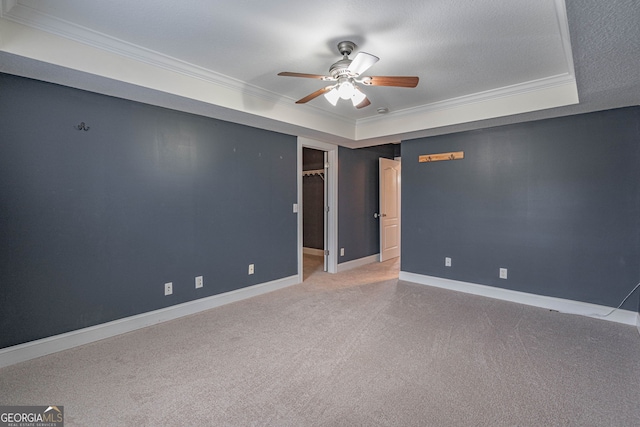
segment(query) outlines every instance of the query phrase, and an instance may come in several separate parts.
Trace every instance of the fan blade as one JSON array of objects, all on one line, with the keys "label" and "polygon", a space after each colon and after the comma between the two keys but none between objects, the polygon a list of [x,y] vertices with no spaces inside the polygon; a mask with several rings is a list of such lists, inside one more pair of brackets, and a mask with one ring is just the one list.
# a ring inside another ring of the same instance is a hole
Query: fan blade
[{"label": "fan blade", "polygon": [[369,54],[365,52],[359,52],[352,61],[348,68],[348,71],[355,75],[360,75],[377,62],[379,58],[373,55]]},{"label": "fan blade", "polygon": [[371,104],[371,103],[368,98],[365,97],[365,99],[359,103],[356,107],[358,109],[364,108],[365,107]]},{"label": "fan blade", "polygon": [[279,76],[300,77],[307,78],[322,79],[326,79],[330,77],[326,76],[313,74],[298,73],[292,72],[281,72],[277,74]]},{"label": "fan blade", "polygon": [[362,80],[362,84],[368,85],[379,86],[389,86],[402,87],[413,88],[417,86],[419,79],[418,77],[400,76],[373,76],[371,77],[367,77]]},{"label": "fan blade", "polygon": [[311,100],[315,99],[317,97],[326,93],[335,87],[335,85],[331,85],[324,88],[318,90],[295,102],[298,104],[306,103]]}]

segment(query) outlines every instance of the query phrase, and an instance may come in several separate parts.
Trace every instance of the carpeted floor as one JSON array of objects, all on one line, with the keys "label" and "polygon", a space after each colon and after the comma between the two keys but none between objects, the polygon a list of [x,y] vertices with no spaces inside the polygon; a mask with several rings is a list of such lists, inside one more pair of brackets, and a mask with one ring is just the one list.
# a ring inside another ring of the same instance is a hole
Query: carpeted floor
[{"label": "carpeted floor", "polygon": [[322,272],[321,260],[305,257],[305,283],[278,291],[63,352],[0,369],[0,405],[64,405],[66,426],[640,426],[640,337],[634,327],[398,281],[398,259],[331,275]]}]

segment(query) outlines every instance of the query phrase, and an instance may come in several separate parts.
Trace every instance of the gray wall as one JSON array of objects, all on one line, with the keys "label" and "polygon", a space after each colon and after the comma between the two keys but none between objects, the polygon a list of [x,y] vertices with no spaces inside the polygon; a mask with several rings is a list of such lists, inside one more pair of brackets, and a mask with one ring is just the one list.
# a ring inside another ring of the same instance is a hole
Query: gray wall
[{"label": "gray wall", "polygon": [[338,176],[338,248],[345,248],[345,256],[338,256],[338,263],[359,259],[379,253],[379,222],[372,215],[379,210],[379,157],[394,158],[394,145],[388,145],[357,149],[339,147],[338,156]]},{"label": "gray wall", "polygon": [[[0,74],[0,348],[81,328],[228,291],[297,274],[297,218],[290,208],[296,201],[296,138],[261,130],[36,81]],[[174,295],[164,297],[162,284],[173,281]],[[204,275],[204,288],[195,290],[194,276]],[[73,129],[82,121],[91,128],[88,132]],[[247,275],[248,263],[255,263],[255,275]]]},{"label": "gray wall", "polygon": [[[635,107],[407,141],[402,142],[403,173],[402,181],[402,270],[410,272],[615,307],[640,279],[640,108]],[[465,151],[464,160],[418,163],[418,155],[450,151]],[[623,308],[634,310],[638,309],[638,297],[636,293]],[[508,268],[508,280],[498,279],[499,267]],[[453,257],[453,266],[447,269],[443,263],[446,256]]]}]

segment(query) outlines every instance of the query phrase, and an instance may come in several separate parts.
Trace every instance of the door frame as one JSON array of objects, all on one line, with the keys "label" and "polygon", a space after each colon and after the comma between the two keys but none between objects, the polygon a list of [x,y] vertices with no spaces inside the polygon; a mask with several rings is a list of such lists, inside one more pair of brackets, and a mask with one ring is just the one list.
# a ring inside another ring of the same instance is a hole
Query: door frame
[{"label": "door frame", "polygon": [[326,242],[325,250],[329,250],[329,254],[327,257],[327,272],[332,273],[337,273],[337,252],[338,240],[337,236],[338,218],[338,175],[337,171],[338,157],[338,146],[336,145],[304,137],[298,137],[297,142],[297,196],[298,216],[297,220],[298,226],[298,246],[297,250],[298,266],[298,273],[299,281],[303,282],[303,222],[302,218],[303,206],[303,186],[302,177],[303,169],[302,158],[303,148],[305,147],[327,152],[327,164],[329,165],[325,179],[328,181],[326,198],[329,209],[327,213],[327,226],[325,230]]}]

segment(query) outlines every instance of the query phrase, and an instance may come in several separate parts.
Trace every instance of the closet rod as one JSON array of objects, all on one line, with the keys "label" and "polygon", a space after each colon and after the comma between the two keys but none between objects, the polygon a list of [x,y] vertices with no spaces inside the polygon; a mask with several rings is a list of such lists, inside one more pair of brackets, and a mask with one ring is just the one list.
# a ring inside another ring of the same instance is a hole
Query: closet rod
[{"label": "closet rod", "polygon": [[310,176],[319,175],[324,181],[324,169],[318,169],[314,170],[309,170],[303,171],[303,177]]}]

